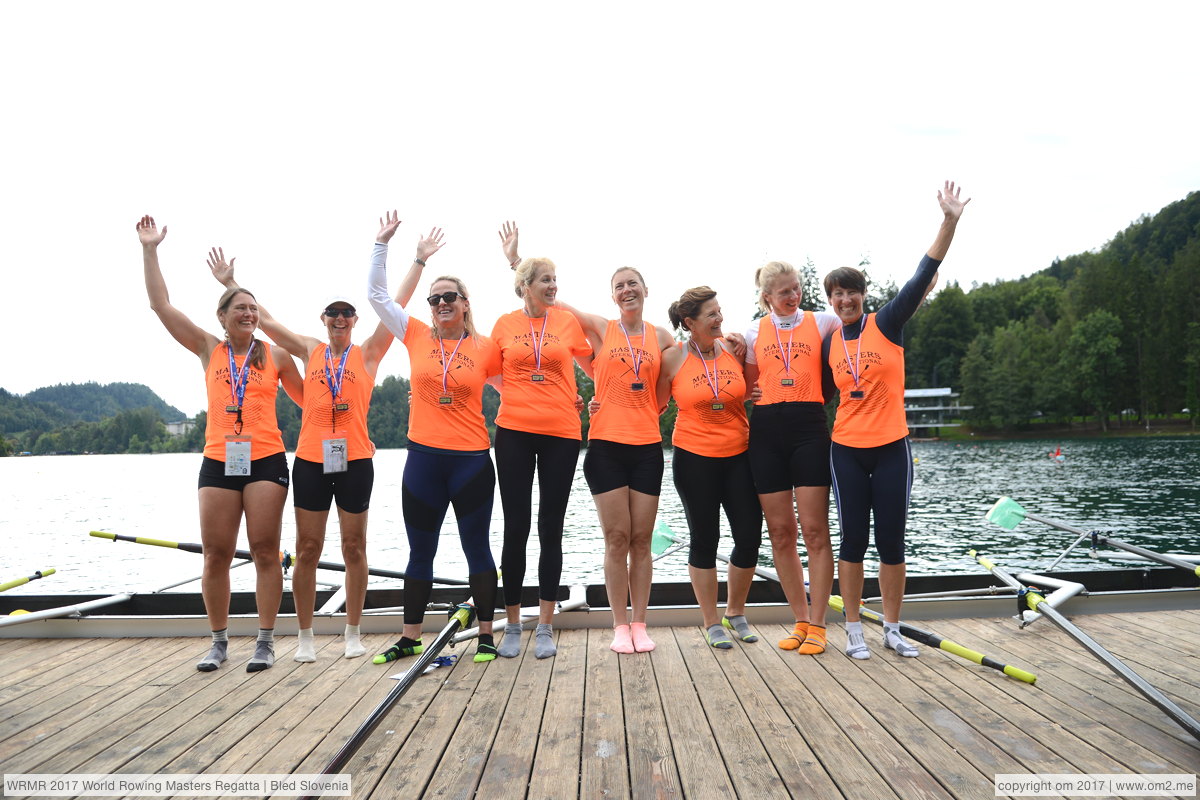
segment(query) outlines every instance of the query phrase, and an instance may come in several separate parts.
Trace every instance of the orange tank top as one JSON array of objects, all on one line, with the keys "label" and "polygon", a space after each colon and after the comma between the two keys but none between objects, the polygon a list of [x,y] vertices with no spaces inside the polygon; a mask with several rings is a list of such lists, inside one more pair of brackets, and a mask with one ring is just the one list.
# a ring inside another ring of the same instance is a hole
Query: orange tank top
[{"label": "orange tank top", "polygon": [[[888,340],[877,327],[873,314],[867,314],[859,340],[845,342],[840,327],[832,334],[829,353],[829,363],[840,397],[831,440],[846,446],[864,448],[882,446],[899,440],[908,435],[904,404],[905,365],[903,348]],[[854,377],[856,372],[858,377],[857,386]]]},{"label": "orange tank top", "polygon": [[[487,378],[500,373],[499,350],[490,338],[469,336],[461,340],[433,339],[429,325],[409,316],[403,341],[410,356],[412,400],[410,406],[408,437],[411,442],[433,448],[464,451],[485,451],[491,446],[482,411],[482,394]],[[449,366],[443,371],[443,354]]]},{"label": "orange tank top", "polygon": [[618,321],[609,320],[601,346],[593,361],[597,400],[601,401],[598,411],[591,418],[588,438],[635,445],[661,442],[656,394],[656,384],[661,365],[661,355],[654,326],[644,321],[642,333],[626,336]]},{"label": "orange tank top", "polygon": [[500,349],[502,363],[503,389],[496,424],[510,430],[535,433],[577,440],[581,439],[581,420],[575,407],[577,392],[573,359],[591,354],[591,347],[574,315],[561,310],[549,309],[543,318],[529,318],[522,309],[500,316],[490,336]]},{"label": "orange tank top", "polygon": [[733,355],[722,350],[713,362],[703,363],[693,347],[689,345],[689,353],[672,381],[672,394],[678,407],[673,437],[673,445],[695,454],[707,457],[722,458],[738,455],[748,448],[749,427],[743,402],[746,386],[741,365]]},{"label": "orange tank top", "polygon": [[327,369],[326,354],[330,349],[327,344],[314,349],[306,366],[302,423],[295,455],[309,462],[323,462],[322,440],[332,438],[346,438],[349,460],[372,458],[375,449],[366,429],[375,376],[367,372],[360,347],[356,345],[351,346],[341,375],[340,394],[333,398],[331,378],[336,383],[341,354],[329,353],[331,360]]},{"label": "orange tank top", "polygon": [[[270,346],[261,341],[255,341],[254,348],[267,348],[263,369],[250,368],[243,399],[241,435],[251,437],[251,459],[256,460],[285,451],[277,421],[275,406],[279,383],[278,373],[273,360]],[[205,375],[208,405],[206,427],[204,457],[225,461],[225,436],[235,434],[236,414],[226,409],[237,404],[229,369],[228,344],[222,343],[213,349]],[[246,356],[234,356],[235,369],[241,372]]]},{"label": "orange tank top", "polygon": [[824,402],[821,383],[821,336],[813,312],[803,311],[799,324],[788,330],[777,330],[769,313],[760,320],[754,351],[759,372],[758,385],[763,395],[755,405],[765,405],[786,402]]}]

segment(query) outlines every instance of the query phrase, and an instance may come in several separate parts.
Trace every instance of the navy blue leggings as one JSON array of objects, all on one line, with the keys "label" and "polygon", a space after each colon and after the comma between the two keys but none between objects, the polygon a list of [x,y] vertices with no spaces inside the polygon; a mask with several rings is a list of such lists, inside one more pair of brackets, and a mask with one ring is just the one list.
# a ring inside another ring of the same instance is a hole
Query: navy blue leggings
[{"label": "navy blue leggings", "polygon": [[409,446],[402,481],[402,506],[410,552],[405,581],[405,623],[419,622],[427,605],[432,585],[434,559],[437,551],[440,532],[448,507],[453,504],[458,525],[461,544],[468,564],[469,577],[479,620],[493,620],[497,580],[495,564],[490,548],[490,526],[495,484],[495,472],[489,453],[456,453]]},{"label": "navy blue leggings", "polygon": [[872,511],[874,515],[875,544],[881,563],[890,565],[905,563],[905,527],[912,482],[912,459],[908,437],[875,448],[856,448],[832,443],[830,455],[833,488],[841,534],[839,559],[853,563],[862,563],[868,546]]},{"label": "navy blue leggings", "polygon": [[495,453],[504,519],[504,540],[501,563],[504,585],[504,602],[506,606],[519,605],[526,568],[526,550],[532,523],[532,492],[535,467],[537,472],[539,489],[538,532],[540,550],[538,574],[540,600],[557,601],[563,558],[562,544],[564,521],[580,450],[579,440],[507,429],[497,426]]},{"label": "navy blue leggings", "polygon": [[747,452],[728,458],[705,457],[674,447],[672,461],[674,482],[685,512],[690,532],[689,565],[701,569],[714,569],[720,533],[719,519],[722,506],[730,525],[734,546],[730,560],[734,567],[747,568],[756,567],[762,536],[763,515],[753,479]]}]

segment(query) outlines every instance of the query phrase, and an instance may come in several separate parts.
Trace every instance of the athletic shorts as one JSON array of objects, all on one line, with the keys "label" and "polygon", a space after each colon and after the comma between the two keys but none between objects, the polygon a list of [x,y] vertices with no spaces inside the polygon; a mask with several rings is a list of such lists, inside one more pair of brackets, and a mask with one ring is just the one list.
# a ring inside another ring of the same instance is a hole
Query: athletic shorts
[{"label": "athletic shorts", "polygon": [[638,445],[625,444],[603,440],[590,440],[584,459],[584,474],[591,494],[596,495],[626,487],[645,495],[660,496],[664,467],[664,457],[661,443]]},{"label": "athletic shorts", "polygon": [[359,514],[368,510],[373,484],[373,460],[369,458],[349,460],[347,472],[323,473],[323,463],[309,461],[295,457],[293,463],[293,501],[296,508],[315,512],[328,511],[335,498],[339,508],[349,513]]},{"label": "athletic shorts", "polygon": [[251,461],[251,474],[247,476],[228,476],[224,474],[225,466],[223,461],[204,457],[199,475],[198,488],[213,487],[241,491],[250,483],[258,481],[269,481],[277,483],[286,488],[289,486],[289,473],[285,453],[281,452],[270,456]]},{"label": "athletic shorts", "polygon": [[749,457],[756,490],[761,495],[793,490],[802,486],[829,487],[831,483],[829,462],[830,438],[824,406],[813,402],[791,402],[755,406],[750,417]]}]

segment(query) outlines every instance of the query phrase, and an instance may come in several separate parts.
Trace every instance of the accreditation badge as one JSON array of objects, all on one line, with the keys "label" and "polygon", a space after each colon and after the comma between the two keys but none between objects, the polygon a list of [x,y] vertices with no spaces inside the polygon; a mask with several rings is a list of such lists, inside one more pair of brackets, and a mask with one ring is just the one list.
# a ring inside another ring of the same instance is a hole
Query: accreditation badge
[{"label": "accreditation badge", "polygon": [[347,440],[343,432],[334,431],[334,438],[322,439],[323,474],[339,473],[348,471],[348,449]]},{"label": "accreditation badge", "polygon": [[251,472],[251,436],[242,436],[226,435],[225,450],[224,475],[229,476],[249,476]]}]

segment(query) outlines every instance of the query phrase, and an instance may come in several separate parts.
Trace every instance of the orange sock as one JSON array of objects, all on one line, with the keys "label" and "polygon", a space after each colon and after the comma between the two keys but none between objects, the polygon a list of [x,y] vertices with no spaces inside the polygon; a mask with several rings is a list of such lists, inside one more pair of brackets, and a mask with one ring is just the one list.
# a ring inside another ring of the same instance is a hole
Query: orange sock
[{"label": "orange sock", "polygon": [[779,649],[790,650],[795,650],[801,647],[809,629],[809,623],[805,621],[800,622],[796,622],[792,633],[778,642]]},{"label": "orange sock", "polygon": [[827,643],[825,627],[810,624],[807,630],[807,634],[803,642],[799,648],[799,653],[813,655],[825,652]]}]

